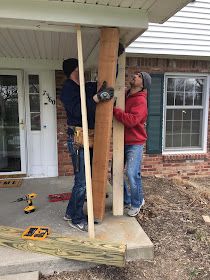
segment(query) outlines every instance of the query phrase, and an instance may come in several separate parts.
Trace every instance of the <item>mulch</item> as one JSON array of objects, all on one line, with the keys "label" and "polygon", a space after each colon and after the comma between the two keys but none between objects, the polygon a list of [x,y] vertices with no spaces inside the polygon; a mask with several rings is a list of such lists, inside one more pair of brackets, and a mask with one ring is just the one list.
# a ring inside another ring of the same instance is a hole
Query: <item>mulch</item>
[{"label": "mulch", "polygon": [[210,280],[210,226],[204,223],[202,215],[210,215],[210,178],[196,179],[192,185],[186,182],[170,180],[162,178],[148,177],[150,178],[143,178],[146,204],[137,218],[142,227],[152,241],[154,245],[155,256],[153,261],[142,261],[128,262],[124,268],[119,268],[102,265],[83,271],[55,273],[50,276],[42,276],[40,280],[71,280],[75,279],[90,280],[94,279],[99,280],[108,280],[110,279],[119,280],[129,279],[134,280],[138,279],[159,280]]}]

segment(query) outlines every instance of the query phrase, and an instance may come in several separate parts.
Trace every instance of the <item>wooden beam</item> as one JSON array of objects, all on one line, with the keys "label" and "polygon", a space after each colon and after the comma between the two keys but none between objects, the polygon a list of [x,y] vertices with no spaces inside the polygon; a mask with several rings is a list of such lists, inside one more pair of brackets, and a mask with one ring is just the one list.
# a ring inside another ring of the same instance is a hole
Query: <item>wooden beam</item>
[{"label": "wooden beam", "polygon": [[[123,189],[124,167],[124,126],[120,123],[114,118],[113,121],[113,215],[123,215],[123,193],[124,195]],[[118,59],[118,76],[116,82],[115,91],[115,95],[117,98],[117,106],[124,110],[125,106],[125,59],[126,57],[124,52]]]},{"label": "wooden beam", "polygon": [[73,238],[69,237],[55,236],[50,236],[45,239],[46,240],[38,241],[22,239],[21,236],[23,230],[15,228],[0,226],[0,245],[5,247],[18,249],[20,250],[47,254],[63,258],[81,261],[85,261],[102,264],[117,266],[121,267],[125,265],[125,261],[126,245],[123,244],[111,243],[105,241],[89,239],[81,239],[81,240],[77,237]]},{"label": "wooden beam", "polygon": [[[113,100],[106,102],[102,102],[97,105],[96,114],[94,144],[93,166],[92,179],[93,190],[93,194],[94,216],[96,220],[101,221],[103,220],[105,211],[105,196],[107,183],[108,171],[108,167],[110,151],[110,142],[112,126],[113,106]],[[116,78],[116,67],[118,51],[119,37],[119,32],[117,28],[102,28],[101,33],[99,56],[98,79],[99,84],[102,84],[103,81],[107,81],[108,85],[114,87]]]},{"label": "wooden beam", "polygon": [[86,183],[87,204],[88,216],[88,231],[90,239],[95,237],[94,226],[93,208],[92,191],[91,173],[90,162],[89,142],[88,135],[87,109],[86,106],[85,83],[84,78],[83,53],[82,50],[82,40],[81,29],[79,25],[77,28],[77,41],[78,53],[79,69],[80,91],[81,102],[82,124],[83,130],[84,152],[85,173]]}]

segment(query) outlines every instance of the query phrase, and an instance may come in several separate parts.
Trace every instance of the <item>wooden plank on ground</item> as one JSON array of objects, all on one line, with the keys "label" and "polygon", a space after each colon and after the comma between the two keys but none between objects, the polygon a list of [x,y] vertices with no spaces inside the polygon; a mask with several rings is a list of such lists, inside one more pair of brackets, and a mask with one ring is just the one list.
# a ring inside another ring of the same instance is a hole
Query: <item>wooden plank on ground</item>
[{"label": "wooden plank on ground", "polygon": [[23,230],[15,228],[0,226],[0,245],[5,247],[14,248],[25,251],[30,251],[36,253],[42,253],[51,255],[67,259],[92,262],[102,264],[117,266],[121,267],[125,265],[126,248],[125,244],[112,243],[95,239],[83,239],[59,236],[51,236],[47,237],[44,241],[38,241],[22,239],[21,236]]},{"label": "wooden plank on ground", "polygon": [[[124,125],[119,122],[114,118],[113,121],[113,215],[123,215],[123,193],[124,195],[123,189],[124,167]],[[118,76],[116,82],[115,91],[115,95],[117,98],[117,106],[124,110],[125,108],[125,59],[126,57],[124,52],[118,59]]]},{"label": "wooden plank on ground", "polygon": [[[106,189],[108,173],[108,166],[110,154],[110,143],[112,127],[113,109],[113,99],[112,101],[104,102],[99,103],[96,108],[96,115],[95,128],[94,143],[93,166],[92,178],[93,198],[93,202],[94,214],[95,220],[102,221],[104,217],[105,211],[105,201]],[[103,81],[107,81],[108,85],[114,87],[116,78],[116,69],[117,59],[119,40],[119,30],[116,28],[102,28],[101,32],[100,43],[99,56],[98,79],[99,84],[102,84]]]}]

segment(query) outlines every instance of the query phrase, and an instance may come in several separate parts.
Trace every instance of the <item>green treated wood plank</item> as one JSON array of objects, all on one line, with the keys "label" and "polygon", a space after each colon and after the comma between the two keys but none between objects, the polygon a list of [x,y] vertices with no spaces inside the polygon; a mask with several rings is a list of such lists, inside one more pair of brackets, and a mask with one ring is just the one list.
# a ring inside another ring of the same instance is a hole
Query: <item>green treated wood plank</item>
[{"label": "green treated wood plank", "polygon": [[53,235],[48,237],[43,241],[38,241],[22,239],[21,236],[23,230],[15,228],[0,226],[0,245],[6,247],[13,248],[25,251],[29,251],[37,253],[43,253],[67,259],[82,261],[95,262],[93,263],[112,265],[121,267],[125,265],[126,251],[126,245],[124,244],[113,243],[100,240],[92,239],[81,239],[62,236],[57,236]]}]

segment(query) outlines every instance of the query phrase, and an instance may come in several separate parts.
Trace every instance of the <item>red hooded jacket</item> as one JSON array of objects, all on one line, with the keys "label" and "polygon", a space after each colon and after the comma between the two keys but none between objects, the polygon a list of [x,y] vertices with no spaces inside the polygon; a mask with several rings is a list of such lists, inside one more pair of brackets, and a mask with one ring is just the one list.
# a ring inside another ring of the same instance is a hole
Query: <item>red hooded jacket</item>
[{"label": "red hooded jacket", "polygon": [[144,144],[147,138],[145,124],[147,117],[148,112],[147,107],[147,92],[143,91],[130,95],[126,95],[125,107],[125,111],[119,108],[115,107],[113,111],[115,118],[125,126],[125,144],[128,145]]}]

